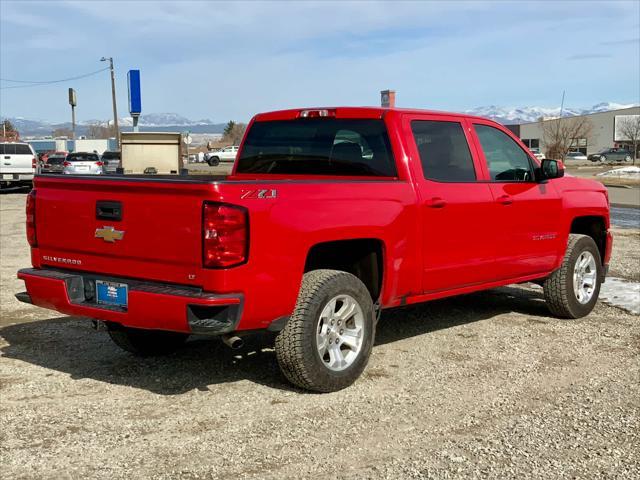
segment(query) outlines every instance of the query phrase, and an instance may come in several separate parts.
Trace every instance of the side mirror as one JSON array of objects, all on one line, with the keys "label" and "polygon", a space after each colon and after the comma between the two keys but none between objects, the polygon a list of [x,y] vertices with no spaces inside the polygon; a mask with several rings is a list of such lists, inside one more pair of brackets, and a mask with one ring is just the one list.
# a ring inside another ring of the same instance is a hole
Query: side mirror
[{"label": "side mirror", "polygon": [[538,181],[559,178],[564,177],[564,167],[561,161],[557,160],[549,159],[543,159],[541,165],[541,166],[538,170]]}]

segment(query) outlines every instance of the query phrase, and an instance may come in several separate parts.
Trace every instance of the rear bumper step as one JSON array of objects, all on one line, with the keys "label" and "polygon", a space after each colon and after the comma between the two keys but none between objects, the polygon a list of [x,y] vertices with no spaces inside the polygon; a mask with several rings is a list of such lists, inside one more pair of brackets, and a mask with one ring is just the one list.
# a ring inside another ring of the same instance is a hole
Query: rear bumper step
[{"label": "rear bumper step", "polygon": [[[216,294],[205,292],[197,288],[163,284],[158,282],[150,282],[91,274],[48,269],[32,269],[23,269],[18,272],[18,278],[24,280],[27,291],[16,295],[17,300],[70,315],[84,316],[137,328],[169,330],[187,333],[208,334],[215,335],[235,331],[241,318],[244,302],[243,294]],[[97,304],[93,297],[95,290],[95,283],[98,279],[128,284],[128,301],[127,308]]]}]

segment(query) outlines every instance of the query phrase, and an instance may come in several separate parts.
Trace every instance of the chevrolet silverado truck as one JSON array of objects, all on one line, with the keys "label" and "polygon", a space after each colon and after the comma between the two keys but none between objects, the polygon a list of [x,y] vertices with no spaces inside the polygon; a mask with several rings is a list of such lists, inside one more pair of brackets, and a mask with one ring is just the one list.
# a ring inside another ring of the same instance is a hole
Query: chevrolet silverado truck
[{"label": "chevrolet silverado truck", "polygon": [[137,355],[162,355],[178,349],[191,334],[218,335],[231,347],[239,347],[247,334],[272,332],[278,364],[288,380],[301,388],[323,392],[339,390],[353,383],[366,367],[373,345],[379,311],[516,283],[533,282],[542,285],[549,311],[560,318],[579,318],[592,312],[607,270],[612,245],[607,191],[600,183],[564,175],[562,163],[549,159],[539,162],[511,131],[490,120],[459,114],[389,108],[313,108],[256,114],[248,128],[230,176],[155,175],[37,176],[26,205],[28,238],[33,268],[18,271],[27,288],[16,297],[33,305],[103,321],[115,344]]}]

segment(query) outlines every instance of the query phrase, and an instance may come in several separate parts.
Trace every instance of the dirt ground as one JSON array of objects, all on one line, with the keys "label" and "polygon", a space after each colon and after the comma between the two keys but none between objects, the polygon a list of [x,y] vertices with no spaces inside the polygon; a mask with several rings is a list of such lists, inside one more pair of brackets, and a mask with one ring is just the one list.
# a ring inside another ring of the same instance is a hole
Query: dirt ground
[{"label": "dirt ground", "polygon": [[[245,351],[238,357],[216,340],[193,338],[180,352],[164,358],[138,359],[118,349],[103,332],[93,330],[88,319],[72,317],[18,303],[12,296],[23,288],[14,271],[30,264],[24,233],[24,194],[1,195],[0,448],[0,471],[3,478],[151,478],[156,479],[279,478],[640,478],[640,317],[601,303],[590,316],[573,322],[550,318],[538,288],[515,286],[383,313],[369,367],[355,386],[333,394],[310,394],[292,388],[279,373],[273,350]],[[612,269],[618,277],[640,279],[640,231],[616,229]]]}]

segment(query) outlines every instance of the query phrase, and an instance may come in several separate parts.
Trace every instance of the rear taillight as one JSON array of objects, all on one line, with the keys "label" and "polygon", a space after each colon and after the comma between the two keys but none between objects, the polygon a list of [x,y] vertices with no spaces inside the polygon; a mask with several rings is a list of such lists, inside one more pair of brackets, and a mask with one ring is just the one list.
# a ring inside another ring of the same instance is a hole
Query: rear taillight
[{"label": "rear taillight", "polygon": [[65,167],[71,166],[71,162],[67,161],[64,161],[62,165]]},{"label": "rear taillight", "polygon": [[248,252],[248,216],[245,208],[223,204],[205,203],[203,209],[203,263],[205,267],[214,268],[223,268],[238,265],[246,261]]},{"label": "rear taillight", "polygon": [[96,166],[100,166],[100,167],[104,165],[105,164],[101,161],[97,161],[96,163],[95,161]]},{"label": "rear taillight", "polygon": [[35,169],[36,167],[37,162],[36,157],[32,157],[32,168]]},{"label": "rear taillight", "polygon": [[28,195],[26,199],[26,234],[28,242],[32,248],[37,246],[36,227],[36,191],[34,188]]}]

